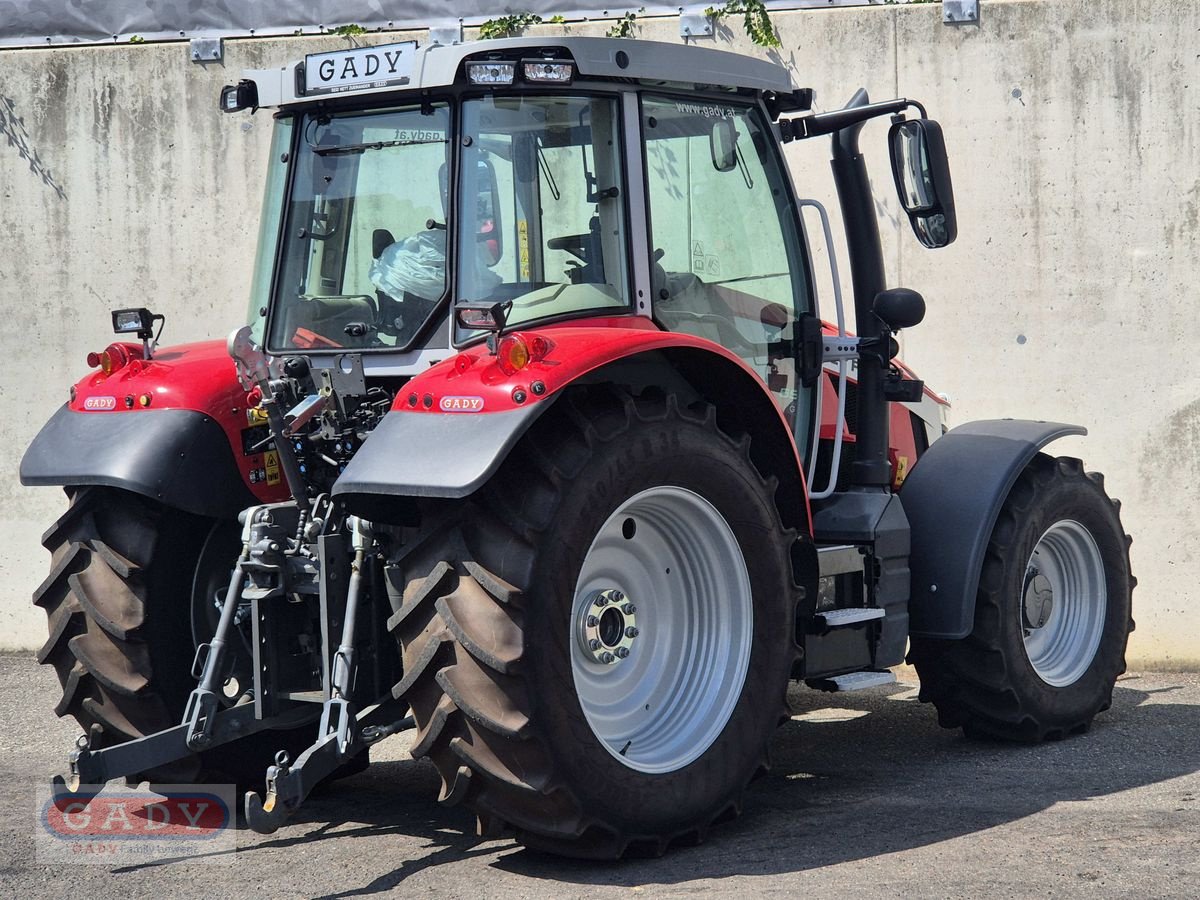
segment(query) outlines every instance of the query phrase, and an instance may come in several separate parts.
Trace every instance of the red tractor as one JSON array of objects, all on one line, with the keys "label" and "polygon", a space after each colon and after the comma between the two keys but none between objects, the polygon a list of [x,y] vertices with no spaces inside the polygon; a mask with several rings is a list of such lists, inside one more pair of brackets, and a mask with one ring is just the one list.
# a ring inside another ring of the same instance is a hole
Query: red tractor
[{"label": "red tractor", "polygon": [[[74,716],[86,732],[57,791],[85,796],[109,779],[229,779],[247,787],[246,820],[257,831],[275,831],[318,781],[365,764],[369,745],[405,728],[443,777],[442,802],[468,804],[486,835],[506,830],[530,846],[579,857],[662,851],[739,812],[746,783],[762,770],[793,679],[827,691],[887,683],[907,652],[943,725],[990,737],[1036,742],[1082,732],[1109,703],[1132,624],[1128,539],[1100,477],[1041,448],[1078,426],[1004,419],[944,429],[944,403],[896,359],[895,331],[920,323],[925,303],[915,291],[886,288],[873,198],[858,140],[863,125],[885,115],[897,194],[923,246],[944,247],[957,232],[943,133],[915,100],[870,103],[862,91],[844,108],[818,114],[782,67],[717,51],[625,40],[553,37],[420,47],[404,43],[315,54],[281,68],[253,72],[221,93],[224,111],[273,109],[275,124],[249,324],[221,345],[155,346],[161,317],[141,308],[113,312],[118,341],[99,354],[23,458],[23,483],[64,485],[71,507],[44,536],[53,564],[34,601],[48,612],[50,637],[39,654],[63,683],[57,714]],[[832,166],[849,244],[857,336],[845,331],[840,295],[825,298],[835,324],[821,321],[802,206],[783,160],[782,143],[832,136]]]}]

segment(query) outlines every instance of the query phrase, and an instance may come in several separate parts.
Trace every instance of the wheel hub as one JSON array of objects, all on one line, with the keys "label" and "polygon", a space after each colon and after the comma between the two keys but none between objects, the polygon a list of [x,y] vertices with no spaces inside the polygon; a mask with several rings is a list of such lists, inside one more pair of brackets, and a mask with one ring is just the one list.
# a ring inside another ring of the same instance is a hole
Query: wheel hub
[{"label": "wheel hub", "polygon": [[616,666],[629,657],[639,633],[636,623],[636,605],[620,590],[613,587],[593,592],[590,601],[580,609],[578,634],[583,651],[596,662],[608,666]]},{"label": "wheel hub", "polygon": [[754,613],[748,568],[735,533],[720,512],[699,493],[664,484],[630,496],[602,523],[583,561],[576,584],[568,636],[575,695],[594,735],[608,752],[626,767],[645,773],[676,772],[702,755],[724,730],[741,695],[749,666]]},{"label": "wheel hub", "polygon": [[1031,567],[1026,575],[1023,610],[1024,616],[1024,626],[1027,631],[1043,627],[1049,619],[1054,608],[1053,588],[1048,578],[1035,567]]},{"label": "wheel hub", "polygon": [[1064,518],[1050,526],[1035,545],[1027,566],[1021,609],[1026,654],[1036,674],[1053,687],[1066,687],[1078,681],[1092,663],[1102,638],[1108,600],[1103,557],[1095,539],[1084,524]]}]

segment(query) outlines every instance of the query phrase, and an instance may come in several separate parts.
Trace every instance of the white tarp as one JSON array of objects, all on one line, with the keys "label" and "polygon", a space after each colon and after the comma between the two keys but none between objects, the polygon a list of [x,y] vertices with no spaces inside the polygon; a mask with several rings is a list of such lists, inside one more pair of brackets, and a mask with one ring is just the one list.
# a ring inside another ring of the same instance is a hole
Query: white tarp
[{"label": "white tarp", "polygon": [[[244,0],[0,0],[0,47],[22,47],[80,43],[126,42],[135,37],[148,41],[326,32],[345,25],[357,25],[370,30],[477,24],[516,13],[534,13],[547,19],[558,14],[570,19],[591,18],[616,18],[629,11],[642,15],[678,15],[682,6],[695,13],[719,3],[657,3],[636,1],[627,6],[587,6],[588,0],[406,0],[264,0],[255,3]],[[776,9],[865,4],[872,0],[768,0],[767,7]]]}]

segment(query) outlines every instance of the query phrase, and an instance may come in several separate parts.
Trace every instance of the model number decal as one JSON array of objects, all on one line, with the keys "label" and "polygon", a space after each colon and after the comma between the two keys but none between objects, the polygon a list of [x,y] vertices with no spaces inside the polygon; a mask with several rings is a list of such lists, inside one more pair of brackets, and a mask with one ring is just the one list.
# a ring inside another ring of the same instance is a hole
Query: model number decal
[{"label": "model number decal", "polygon": [[482,397],[474,396],[444,396],[440,402],[441,410],[447,412],[481,412],[484,407],[484,401]]},{"label": "model number decal", "polygon": [[116,407],[116,398],[112,396],[92,396],[85,399],[84,404],[84,409],[96,411],[103,410],[114,410]]}]

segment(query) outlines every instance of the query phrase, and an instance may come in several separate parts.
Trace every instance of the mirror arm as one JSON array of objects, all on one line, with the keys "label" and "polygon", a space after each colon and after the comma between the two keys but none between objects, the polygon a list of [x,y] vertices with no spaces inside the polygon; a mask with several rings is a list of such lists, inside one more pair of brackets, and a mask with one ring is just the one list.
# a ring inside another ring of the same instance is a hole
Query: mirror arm
[{"label": "mirror arm", "polygon": [[[864,124],[871,119],[879,116],[899,113],[910,107],[916,108],[923,119],[927,116],[922,103],[904,98],[879,103],[855,106],[853,100],[846,108],[790,119],[781,119],[779,123],[781,139],[784,143],[830,134]],[[857,152],[856,147],[851,155]]]}]

